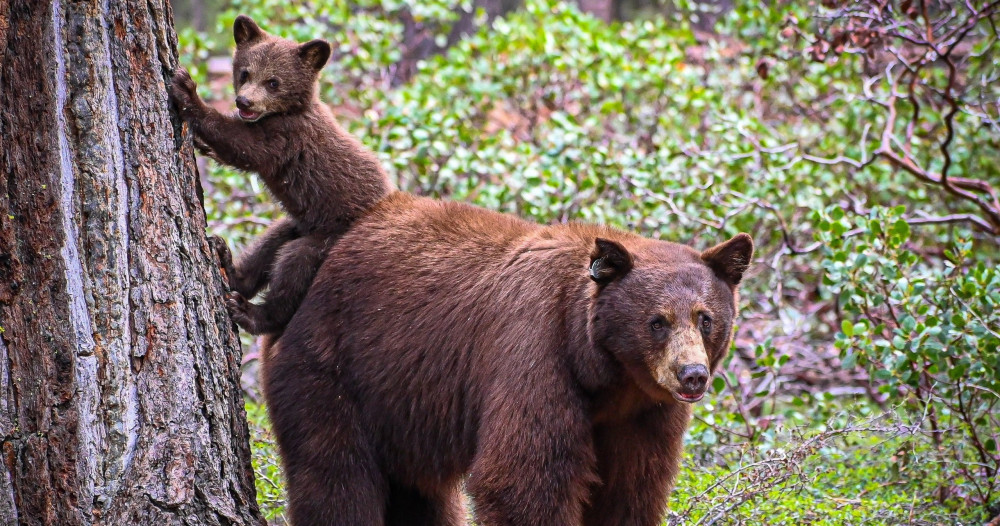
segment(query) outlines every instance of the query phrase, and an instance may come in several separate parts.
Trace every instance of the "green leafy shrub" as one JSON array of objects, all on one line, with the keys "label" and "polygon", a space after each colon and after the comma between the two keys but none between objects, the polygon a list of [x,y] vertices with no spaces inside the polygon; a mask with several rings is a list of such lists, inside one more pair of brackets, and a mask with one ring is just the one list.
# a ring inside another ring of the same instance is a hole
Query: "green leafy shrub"
[{"label": "green leafy shrub", "polygon": [[270,424],[265,407],[259,404],[248,402],[246,406],[248,422],[250,427],[252,460],[257,496],[257,501],[265,518],[270,521],[282,518],[286,504],[283,477],[280,468],[281,464],[275,440],[270,430]]},{"label": "green leafy shrub", "polygon": [[[852,225],[840,208],[821,215],[817,237],[825,244],[824,279],[845,313],[836,345],[841,351],[843,367],[866,366],[879,382],[878,390],[888,400],[905,400],[908,411],[921,417],[918,425],[938,448],[939,461],[964,478],[981,502],[989,502],[1000,486],[997,476],[1000,462],[996,441],[1000,440],[1000,421],[995,410],[1000,392],[1000,271],[973,257],[971,242],[960,240],[944,252],[940,264],[927,261],[908,248],[912,230],[903,218],[904,206],[891,209],[873,208],[867,217],[857,217]],[[957,433],[964,435],[961,440],[945,439]]]},{"label": "green leafy shrub", "polygon": [[[218,35],[181,34],[182,63],[190,67],[229,53],[231,22],[237,12],[247,12],[272,32],[301,40],[323,36],[339,50],[323,74],[324,97],[344,116],[344,124],[376,151],[401,188],[424,195],[467,201],[545,223],[578,220],[611,224],[656,237],[705,246],[743,230],[752,233],[758,245],[757,267],[743,290],[744,311],[731,354],[713,384],[715,397],[697,406],[685,449],[690,457],[673,498],[673,522],[878,524],[918,520],[970,524],[983,520],[997,501],[1000,427],[995,415],[1000,391],[998,239],[989,218],[990,192],[1000,181],[1000,74],[990,25],[999,15],[939,20],[938,29],[969,24],[954,75],[941,58],[903,64],[934,50],[904,42],[923,17],[889,9],[862,16],[872,2],[810,4],[738,1],[717,26],[714,40],[695,35],[687,22],[698,5],[678,1],[671,16],[605,24],[558,0],[535,0],[421,63],[409,83],[391,86],[409,16],[418,17],[433,40],[443,44],[456,20],[456,2],[394,3],[285,0],[265,7],[241,0],[220,19]],[[211,229],[239,247],[276,213],[255,178],[211,165],[205,187]],[[939,179],[945,171],[982,202],[953,193]],[[881,36],[870,43],[859,39],[871,30]],[[858,425],[858,415],[878,424]]]}]

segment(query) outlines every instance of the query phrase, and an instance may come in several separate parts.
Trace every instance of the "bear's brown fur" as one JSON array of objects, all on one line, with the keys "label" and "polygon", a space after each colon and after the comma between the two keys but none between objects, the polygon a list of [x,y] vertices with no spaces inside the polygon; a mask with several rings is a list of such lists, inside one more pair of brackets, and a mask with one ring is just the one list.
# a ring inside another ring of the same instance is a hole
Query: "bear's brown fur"
[{"label": "bear's brown fur", "polygon": [[[239,111],[237,116],[225,116],[205,104],[197,94],[195,83],[184,69],[177,70],[170,93],[184,120],[190,125],[196,139],[219,161],[242,170],[257,172],[290,217],[277,221],[248,248],[234,267],[224,241],[213,238],[234,293],[227,300],[234,320],[251,334],[274,333],[283,328],[301,302],[329,246],[366,210],[393,190],[393,186],[375,157],[338,125],[331,112],[318,98],[318,75],[332,53],[328,42],[316,40],[301,44],[265,33],[248,17],[241,15],[234,22],[235,51],[233,62],[233,77]],[[271,282],[263,304],[257,305],[246,301]]]},{"label": "bear's brown fur", "polygon": [[463,479],[481,525],[659,525],[678,466],[691,403],[702,398],[710,375],[728,351],[737,304],[737,286],[752,257],[753,243],[746,233],[701,253],[682,245],[648,239],[609,228],[575,224],[544,227],[479,208],[394,193],[373,208],[332,248],[305,300],[264,361],[264,389],[286,472],[292,525],[456,525],[464,522],[460,493]]}]

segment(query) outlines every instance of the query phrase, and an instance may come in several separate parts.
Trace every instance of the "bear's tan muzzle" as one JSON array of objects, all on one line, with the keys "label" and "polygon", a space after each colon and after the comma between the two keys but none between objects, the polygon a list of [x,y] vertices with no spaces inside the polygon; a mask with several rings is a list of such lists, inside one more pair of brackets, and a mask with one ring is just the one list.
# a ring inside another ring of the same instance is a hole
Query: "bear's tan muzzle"
[{"label": "bear's tan muzzle", "polygon": [[693,327],[685,329],[671,337],[661,358],[655,369],[654,377],[659,385],[670,392],[676,400],[689,403],[697,402],[703,397],[708,384],[709,374],[709,359],[700,334]]}]

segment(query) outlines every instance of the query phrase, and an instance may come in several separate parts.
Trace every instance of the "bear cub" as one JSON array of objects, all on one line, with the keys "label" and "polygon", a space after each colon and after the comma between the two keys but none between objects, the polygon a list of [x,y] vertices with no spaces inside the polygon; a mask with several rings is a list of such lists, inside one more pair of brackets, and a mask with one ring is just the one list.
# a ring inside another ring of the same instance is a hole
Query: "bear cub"
[{"label": "bear cub", "polygon": [[[236,323],[250,334],[278,333],[287,324],[304,297],[328,249],[363,213],[394,189],[374,155],[341,128],[318,96],[318,76],[331,54],[330,44],[318,39],[301,44],[265,33],[248,16],[240,15],[234,22],[235,49],[233,60],[233,78],[238,114],[226,116],[209,107],[197,94],[195,83],[183,67],[174,74],[170,94],[183,120],[190,126],[199,147],[216,160],[241,170],[256,172],[289,216],[272,224],[243,254],[234,266],[228,247],[220,238],[211,238],[232,290],[226,302]],[[263,304],[247,301],[269,284]]]},{"label": "bear cub", "polygon": [[654,526],[661,525],[681,457],[682,441],[693,403],[704,397],[710,378],[729,350],[740,282],[753,256],[753,240],[745,233],[703,251],[603,227],[577,224],[542,226],[472,206],[393,193],[374,207],[331,249],[303,303],[263,363],[263,388],[286,472],[291,523],[297,526],[343,525],[362,526],[458,526],[467,520],[462,507],[462,485],[471,497],[477,524],[484,526]]}]

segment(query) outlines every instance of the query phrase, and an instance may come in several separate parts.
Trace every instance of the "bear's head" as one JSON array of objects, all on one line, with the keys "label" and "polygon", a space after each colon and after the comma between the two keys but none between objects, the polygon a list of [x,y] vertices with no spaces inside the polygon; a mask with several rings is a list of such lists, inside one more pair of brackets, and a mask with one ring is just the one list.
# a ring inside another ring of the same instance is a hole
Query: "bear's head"
[{"label": "bear's head", "polygon": [[711,376],[729,348],[738,299],[738,286],[752,259],[754,242],[748,234],[740,234],[727,241],[700,253],[689,247],[672,243],[639,239],[622,243],[597,237],[590,259],[590,277],[596,284],[589,320],[591,341],[612,355],[641,390],[657,401],[696,402],[703,397]]},{"label": "bear's head", "polygon": [[268,34],[258,27],[250,17],[239,15],[234,22],[234,34],[236,45],[233,61],[233,79],[239,116],[246,122],[257,121],[269,115],[300,112],[311,104],[316,95],[318,76],[331,54],[331,46],[325,41],[317,39],[301,44]]}]

